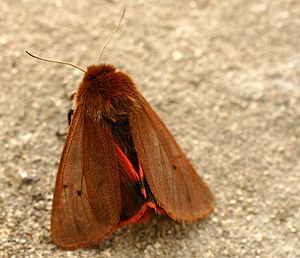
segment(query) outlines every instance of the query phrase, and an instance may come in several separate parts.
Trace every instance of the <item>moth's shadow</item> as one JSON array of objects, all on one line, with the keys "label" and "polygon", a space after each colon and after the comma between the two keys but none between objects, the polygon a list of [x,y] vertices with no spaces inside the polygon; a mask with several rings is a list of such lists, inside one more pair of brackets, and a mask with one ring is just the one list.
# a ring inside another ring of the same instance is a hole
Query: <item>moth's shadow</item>
[{"label": "moth's shadow", "polygon": [[150,220],[145,224],[137,224],[125,227],[115,232],[108,238],[100,243],[100,245],[96,247],[97,253],[101,253],[107,250],[117,250],[125,246],[126,246],[126,250],[123,250],[125,254],[128,251],[129,258],[133,253],[142,253],[146,250],[149,245],[156,245],[156,248],[164,247],[167,242],[170,246],[170,243],[174,242],[174,252],[181,247],[177,245],[183,240],[185,241],[193,235],[202,227],[202,222],[186,223],[179,223],[172,220],[167,216],[163,216],[152,214]]}]

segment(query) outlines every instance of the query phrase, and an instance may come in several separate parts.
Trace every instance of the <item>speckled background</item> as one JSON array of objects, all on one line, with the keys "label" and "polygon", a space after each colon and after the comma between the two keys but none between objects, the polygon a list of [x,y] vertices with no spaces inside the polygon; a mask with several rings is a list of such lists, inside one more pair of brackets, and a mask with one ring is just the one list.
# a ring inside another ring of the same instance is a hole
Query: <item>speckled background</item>
[{"label": "speckled background", "polygon": [[[296,0],[248,0],[148,1],[137,0],[127,1],[100,1],[0,0],[0,35],[0,163],[0,257],[294,257],[300,257],[300,58],[300,2]],[[50,58],[67,60],[84,67],[97,61],[101,46],[118,20],[123,6],[127,4],[127,12],[123,24],[104,53],[103,60],[112,63],[132,76],[142,92],[166,123],[200,174],[210,186],[216,197],[215,211],[210,218],[202,222],[184,225],[177,224],[166,218],[156,216],[147,225],[127,227],[115,233],[97,247],[69,252],[58,250],[51,240],[49,234],[51,205],[55,178],[64,139],[55,134],[67,131],[66,114],[71,105],[67,97],[75,90],[82,76],[81,72],[70,67],[40,62],[26,55],[23,50],[29,50],[36,54]]]}]

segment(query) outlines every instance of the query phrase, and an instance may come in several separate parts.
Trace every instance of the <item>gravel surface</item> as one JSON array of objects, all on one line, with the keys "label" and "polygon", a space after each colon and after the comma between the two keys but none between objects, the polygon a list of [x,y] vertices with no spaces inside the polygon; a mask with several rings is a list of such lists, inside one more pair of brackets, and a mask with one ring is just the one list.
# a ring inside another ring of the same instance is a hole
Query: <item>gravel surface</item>
[{"label": "gravel surface", "polygon": [[[300,0],[273,0],[248,1],[244,0],[146,1],[141,0],[123,1],[19,0],[0,0],[0,37],[0,81],[1,85],[0,106],[0,257],[294,257],[300,257],[300,31]],[[127,5],[127,12],[123,24],[104,53],[103,61],[112,63],[132,76],[143,94],[163,119],[191,160],[198,172],[208,183],[215,195],[216,200],[214,213],[207,220],[190,224],[177,224],[164,217],[154,216],[148,224],[128,227],[114,233],[97,247],[65,252],[56,248],[49,236],[52,196],[57,168],[65,137],[58,137],[56,133],[64,133],[67,129],[66,114],[71,105],[67,97],[75,90],[81,79],[82,73],[70,67],[40,62],[26,55],[23,50],[29,50],[38,55],[56,59],[68,60],[84,67],[96,62],[102,45],[119,18],[123,5]]]}]

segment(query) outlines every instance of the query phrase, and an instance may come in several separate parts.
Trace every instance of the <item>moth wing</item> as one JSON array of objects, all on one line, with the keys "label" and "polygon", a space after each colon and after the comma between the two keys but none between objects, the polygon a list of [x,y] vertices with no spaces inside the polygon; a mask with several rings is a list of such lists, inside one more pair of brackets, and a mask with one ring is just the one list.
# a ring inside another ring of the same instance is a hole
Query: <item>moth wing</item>
[{"label": "moth wing", "polygon": [[66,249],[73,249],[93,245],[98,243],[111,232],[113,228],[119,221],[121,212],[121,193],[117,154],[111,133],[99,122],[96,122],[78,108],[73,115],[66,141],[63,151],[56,181],[51,220],[51,235],[54,242],[59,246]]},{"label": "moth wing", "polygon": [[146,180],[159,206],[164,209],[167,214],[176,221],[191,221],[207,217],[211,212],[213,208],[213,196],[208,187],[195,171],[187,158],[178,145],[173,137],[159,117],[143,97],[140,96],[141,102],[141,106],[138,111],[129,113],[129,120],[133,139],[139,160],[142,166]]}]

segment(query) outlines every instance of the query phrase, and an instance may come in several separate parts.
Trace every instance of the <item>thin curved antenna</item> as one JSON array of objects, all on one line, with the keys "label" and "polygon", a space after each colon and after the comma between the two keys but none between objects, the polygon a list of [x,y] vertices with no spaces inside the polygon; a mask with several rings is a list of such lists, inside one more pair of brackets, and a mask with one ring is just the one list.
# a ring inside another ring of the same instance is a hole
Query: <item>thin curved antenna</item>
[{"label": "thin curved antenna", "polygon": [[118,30],[125,15],[126,9],[126,7],[125,7],[122,12],[122,14],[118,24],[110,34],[106,41],[105,42],[100,52],[100,54],[98,60],[98,64],[100,64],[101,57],[105,49],[112,38],[113,34]]},{"label": "thin curved antenna", "polygon": [[28,55],[39,60],[46,61],[44,62],[49,62],[61,64],[69,65],[80,70],[84,73],[86,73],[86,71],[82,68],[81,67],[76,65],[69,62],[56,60],[52,60],[44,58],[39,57],[34,55],[27,51],[25,51]]}]

